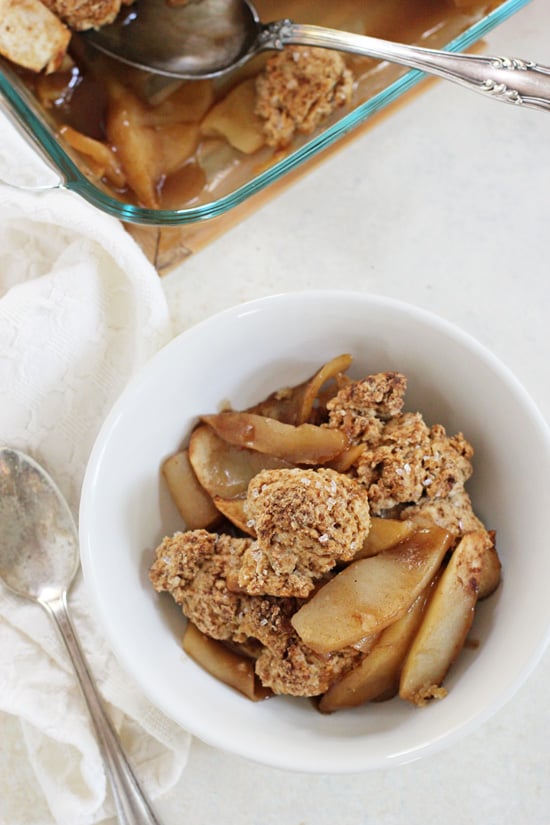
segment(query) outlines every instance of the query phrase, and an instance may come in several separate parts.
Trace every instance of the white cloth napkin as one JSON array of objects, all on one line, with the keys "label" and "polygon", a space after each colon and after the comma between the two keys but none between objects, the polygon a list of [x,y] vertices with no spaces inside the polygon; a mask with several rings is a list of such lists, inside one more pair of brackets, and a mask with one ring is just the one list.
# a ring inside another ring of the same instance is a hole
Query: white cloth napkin
[{"label": "white cloth napkin", "polygon": [[[43,464],[55,478],[77,516],[80,488],[88,455],[103,418],[129,378],[171,335],[168,309],[158,275],[118,221],[101,213],[68,191],[24,192],[0,184],[0,443],[26,451]],[[14,597],[0,584],[0,822],[4,825],[89,825],[114,813],[110,791],[85,705],[64,648],[49,617],[39,607]],[[96,625],[81,575],[70,595],[71,614],[88,661],[126,751],[151,800],[176,783],[186,761],[190,737],[153,708],[119,666]],[[27,163],[28,154],[16,132],[0,113],[0,180],[14,181],[19,173],[27,184],[38,179]]]}]

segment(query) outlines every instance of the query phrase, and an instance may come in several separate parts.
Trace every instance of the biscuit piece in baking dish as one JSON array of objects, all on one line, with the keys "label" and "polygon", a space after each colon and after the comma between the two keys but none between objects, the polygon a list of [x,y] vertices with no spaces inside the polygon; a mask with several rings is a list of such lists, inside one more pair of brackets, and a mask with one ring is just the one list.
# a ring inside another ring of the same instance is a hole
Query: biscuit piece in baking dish
[{"label": "biscuit piece in baking dish", "polygon": [[134,0],[42,0],[43,4],[66,23],[70,28],[78,31],[102,26],[113,22],[120,10],[122,5],[130,5]]},{"label": "biscuit piece in baking dish", "polygon": [[38,0],[0,0],[0,54],[20,66],[35,71],[55,71],[61,64],[71,36],[68,28]]},{"label": "biscuit piece in baking dish", "polygon": [[318,124],[339,107],[350,101],[353,87],[353,78],[342,57],[338,52],[320,48],[304,47],[288,47],[267,60],[265,67],[258,76],[256,83],[257,100],[256,113],[262,119],[264,132],[268,145],[279,147],[288,146],[295,133],[310,134]]}]

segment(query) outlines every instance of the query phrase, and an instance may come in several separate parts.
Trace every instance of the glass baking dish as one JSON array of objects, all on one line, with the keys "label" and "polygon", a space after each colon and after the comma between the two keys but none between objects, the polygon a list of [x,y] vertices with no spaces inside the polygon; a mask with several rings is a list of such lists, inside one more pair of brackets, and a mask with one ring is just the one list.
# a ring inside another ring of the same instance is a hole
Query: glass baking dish
[{"label": "glass baking dish", "polygon": [[[95,176],[82,158],[68,146],[59,133],[58,126],[7,61],[0,59],[0,105],[59,176],[58,186],[73,190],[95,206],[128,224],[139,224],[147,226],[180,227],[225,215],[265,188],[284,178],[412,88],[424,75],[416,70],[407,70],[390,64],[352,58],[356,63],[355,87],[351,103],[330,116],[313,134],[296,138],[285,151],[263,148],[247,157],[235,150],[228,150],[221,154],[225,168],[213,168],[199,197],[178,209],[149,208],[124,201]],[[431,48],[445,48],[451,51],[465,51],[492,29],[523,7],[530,0],[389,0],[342,0],[338,3],[307,0],[258,0],[257,7],[262,21],[289,16],[296,21],[349,29],[389,39],[413,42]]]}]

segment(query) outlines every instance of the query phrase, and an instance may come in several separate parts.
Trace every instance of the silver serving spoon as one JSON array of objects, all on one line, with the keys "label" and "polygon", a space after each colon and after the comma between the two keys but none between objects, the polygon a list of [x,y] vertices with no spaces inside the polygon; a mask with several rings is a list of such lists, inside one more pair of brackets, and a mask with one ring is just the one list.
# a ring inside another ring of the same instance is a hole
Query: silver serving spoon
[{"label": "silver serving spoon", "polygon": [[124,12],[113,24],[84,33],[86,40],[114,58],[157,74],[173,77],[194,79],[219,76],[240,66],[257,54],[266,50],[280,50],[286,45],[294,44],[328,48],[371,57],[410,67],[454,82],[503,102],[544,110],[550,110],[550,68],[537,65],[533,62],[514,58],[471,55],[426,49],[311,25],[297,24],[288,19],[262,24],[250,0],[192,0],[184,5],[173,5],[164,0],[137,0],[136,4]]},{"label": "silver serving spoon", "polygon": [[79,566],[79,554],[76,527],[68,505],[54,482],[39,464],[24,454],[9,448],[1,448],[0,453],[0,576],[8,587],[18,595],[40,604],[55,622],[72,661],[95,727],[99,746],[113,791],[119,821],[124,825],[159,825],[122,750],[119,740],[105,712],[77,640],[67,609],[67,595]]}]

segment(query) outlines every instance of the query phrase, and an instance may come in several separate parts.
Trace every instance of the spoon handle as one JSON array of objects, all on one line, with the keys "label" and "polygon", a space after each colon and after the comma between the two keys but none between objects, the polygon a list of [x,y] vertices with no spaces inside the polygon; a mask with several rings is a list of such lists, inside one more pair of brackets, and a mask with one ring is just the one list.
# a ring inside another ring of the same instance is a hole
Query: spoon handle
[{"label": "spoon handle", "polygon": [[96,687],[91,676],[70,620],[65,593],[62,597],[40,602],[54,620],[70,656],[96,731],[99,746],[104,762],[106,772],[112,787],[118,818],[121,825],[160,825],[146,799],[123,751],[120,742],[104,709]]},{"label": "spoon handle", "polygon": [[416,69],[446,79],[500,101],[520,106],[550,111],[550,68],[538,65],[531,61],[505,57],[473,55],[434,50],[381,40],[374,38],[311,25],[293,23],[290,19],[264,25],[261,37],[262,49],[278,49],[291,44],[321,47],[368,56]]}]

